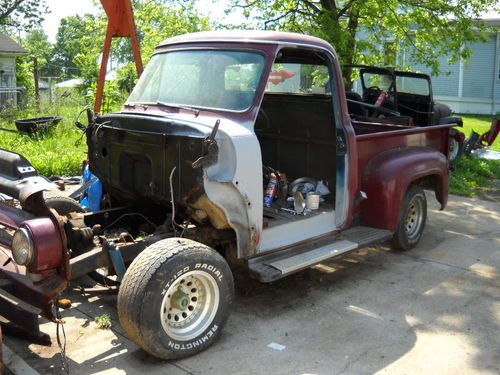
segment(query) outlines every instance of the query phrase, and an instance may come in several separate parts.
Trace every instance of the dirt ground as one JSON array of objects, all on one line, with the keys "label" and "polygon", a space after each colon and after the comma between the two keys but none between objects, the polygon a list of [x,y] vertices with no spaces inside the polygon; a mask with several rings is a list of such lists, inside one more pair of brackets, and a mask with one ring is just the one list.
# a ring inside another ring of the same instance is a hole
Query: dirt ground
[{"label": "dirt ground", "polygon": [[500,202],[500,179],[491,179],[492,186],[488,187],[483,187],[477,190],[477,197],[482,200],[486,200],[494,202]]},{"label": "dirt ground", "polygon": [[[66,353],[72,374],[371,374],[500,374],[500,203],[452,196],[446,211],[440,211],[432,196],[428,194],[429,214],[426,230],[418,247],[408,252],[397,252],[383,245],[357,251],[271,284],[260,284],[243,275],[236,275],[236,296],[232,314],[220,340],[208,350],[196,356],[179,361],[163,362],[151,357],[126,338],[118,322],[116,312],[116,290],[99,287],[82,291],[75,288],[65,294],[74,305],[64,313],[67,342]],[[5,338],[6,345],[40,373],[60,373],[60,356],[55,337],[56,326],[45,322],[41,329],[53,337],[53,347],[44,347],[13,338]],[[100,330],[93,319],[105,313],[112,317],[112,330]]]}]

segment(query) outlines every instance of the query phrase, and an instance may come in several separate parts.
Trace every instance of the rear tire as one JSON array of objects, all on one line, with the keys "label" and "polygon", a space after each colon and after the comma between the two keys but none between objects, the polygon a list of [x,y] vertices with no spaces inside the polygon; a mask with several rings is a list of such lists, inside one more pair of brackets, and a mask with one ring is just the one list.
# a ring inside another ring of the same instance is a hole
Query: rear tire
[{"label": "rear tire", "polygon": [[449,160],[452,164],[458,161],[462,155],[464,151],[464,142],[459,142],[455,139],[453,138],[453,134],[454,134],[459,131],[452,129],[451,133],[450,134],[450,143],[449,156]]},{"label": "rear tire", "polygon": [[128,336],[145,351],[156,357],[163,359],[176,359],[190,356],[208,348],[220,335],[228,317],[234,294],[234,287],[232,273],[224,258],[211,248],[191,240],[179,238],[169,238],[158,242],[145,249],[132,263],[125,274],[118,293],[118,314],[121,325]]},{"label": "rear tire", "polygon": [[420,239],[425,226],[427,214],[427,208],[426,197],[423,189],[417,185],[411,185],[405,195],[402,206],[397,230],[394,235],[392,241],[394,247],[401,250],[409,250],[416,246]]}]

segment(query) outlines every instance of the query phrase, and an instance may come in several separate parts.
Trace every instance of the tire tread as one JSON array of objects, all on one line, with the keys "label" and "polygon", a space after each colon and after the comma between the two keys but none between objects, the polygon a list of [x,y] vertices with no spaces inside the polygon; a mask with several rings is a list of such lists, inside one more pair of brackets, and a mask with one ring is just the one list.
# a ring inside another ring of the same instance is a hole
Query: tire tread
[{"label": "tire tread", "polygon": [[126,276],[120,286],[117,305],[120,324],[129,338],[146,351],[161,358],[165,358],[168,354],[165,351],[151,345],[154,339],[145,336],[140,327],[142,303],[143,296],[146,292],[149,282],[157,271],[165,262],[181,252],[192,251],[202,251],[213,252],[212,248],[192,240],[179,238],[168,238],[157,242],[151,245],[138,255],[131,264],[127,271]]}]

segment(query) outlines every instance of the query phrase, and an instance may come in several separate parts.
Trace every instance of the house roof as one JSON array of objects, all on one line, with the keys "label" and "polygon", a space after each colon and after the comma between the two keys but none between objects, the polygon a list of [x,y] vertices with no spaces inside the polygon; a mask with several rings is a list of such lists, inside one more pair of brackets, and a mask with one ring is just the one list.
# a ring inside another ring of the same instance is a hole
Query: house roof
[{"label": "house roof", "polygon": [[0,33],[0,54],[4,53],[11,54],[19,54],[19,55],[28,53],[28,51],[8,36],[2,33]]}]

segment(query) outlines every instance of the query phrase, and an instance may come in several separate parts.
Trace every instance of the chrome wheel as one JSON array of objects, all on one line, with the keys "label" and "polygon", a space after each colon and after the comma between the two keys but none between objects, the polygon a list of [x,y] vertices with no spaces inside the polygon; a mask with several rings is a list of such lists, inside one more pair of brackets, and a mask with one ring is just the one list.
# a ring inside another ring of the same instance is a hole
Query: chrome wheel
[{"label": "chrome wheel", "polygon": [[409,204],[405,222],[405,228],[407,237],[410,241],[418,237],[420,233],[421,227],[423,223],[424,217],[424,201],[421,195],[414,195]]},{"label": "chrome wheel", "polygon": [[165,294],[161,307],[161,319],[162,327],[169,336],[178,341],[188,341],[202,334],[211,324],[217,312],[219,304],[219,288],[214,277],[205,271],[198,270],[189,272],[181,276],[170,286]]}]

